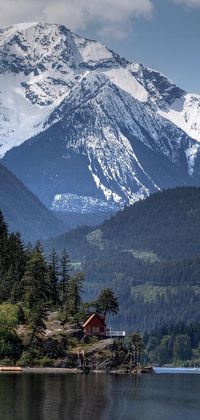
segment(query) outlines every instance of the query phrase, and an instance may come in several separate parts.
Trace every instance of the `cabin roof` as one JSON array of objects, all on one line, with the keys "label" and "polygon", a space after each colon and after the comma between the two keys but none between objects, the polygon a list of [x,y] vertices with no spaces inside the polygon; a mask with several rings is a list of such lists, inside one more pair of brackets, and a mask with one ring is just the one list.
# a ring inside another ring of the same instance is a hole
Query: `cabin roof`
[{"label": "cabin roof", "polygon": [[99,318],[100,321],[105,325],[106,325],[105,322],[104,317],[101,315],[99,315],[95,313],[93,314],[87,319],[83,325],[83,327],[86,327],[93,319],[94,318],[96,317]]}]

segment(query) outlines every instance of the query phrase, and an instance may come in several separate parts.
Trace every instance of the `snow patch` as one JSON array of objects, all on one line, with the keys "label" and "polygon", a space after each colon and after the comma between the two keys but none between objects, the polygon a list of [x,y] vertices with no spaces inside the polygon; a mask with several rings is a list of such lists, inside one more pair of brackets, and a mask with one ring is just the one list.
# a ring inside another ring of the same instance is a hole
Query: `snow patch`
[{"label": "snow patch", "polygon": [[192,176],[194,171],[195,161],[198,154],[200,150],[200,145],[198,144],[194,144],[189,147],[191,148],[186,149],[186,151],[185,152],[188,163],[188,174]]},{"label": "snow patch", "polygon": [[159,109],[158,114],[170,121],[180,128],[185,132],[192,138],[200,142],[200,95],[188,94],[182,97],[175,100],[173,104],[165,109]]},{"label": "snow patch", "polygon": [[[96,174],[92,173],[92,175],[96,184],[97,188],[102,190],[102,191],[105,196],[107,201],[112,200],[116,203],[120,204],[121,203],[122,205],[122,198],[116,193],[110,189],[104,186],[101,182],[99,178]],[[91,170],[91,167],[88,168]]]},{"label": "snow patch", "polygon": [[24,89],[21,84],[23,80],[23,75],[18,75],[9,74],[0,76],[0,106],[1,110],[0,119],[0,155],[1,157],[10,149],[21,144],[30,137],[43,130],[43,121],[46,119],[50,112],[49,108],[42,108],[29,102],[26,98]]},{"label": "snow patch", "polygon": [[26,22],[22,23],[14,24],[12,27],[18,31],[24,31],[30,28],[38,25],[40,23],[38,22],[29,22],[25,23]]},{"label": "snow patch", "polygon": [[52,203],[51,209],[55,211],[59,211],[86,214],[86,213],[103,212],[103,213],[115,211],[119,208],[114,205],[107,203],[107,202],[92,196],[84,196],[68,193],[65,194],[56,194]]},{"label": "snow patch", "polygon": [[87,40],[78,36],[75,36],[74,39],[84,63],[87,63],[91,65],[95,65],[95,64],[104,62],[113,58],[113,54],[102,44],[98,42],[90,40]]},{"label": "snow patch", "polygon": [[105,73],[116,86],[120,87],[120,88],[128,93],[136,99],[142,102],[147,102],[148,98],[148,94],[146,90],[136,79],[131,73],[128,69],[120,68],[112,69],[105,72]]}]

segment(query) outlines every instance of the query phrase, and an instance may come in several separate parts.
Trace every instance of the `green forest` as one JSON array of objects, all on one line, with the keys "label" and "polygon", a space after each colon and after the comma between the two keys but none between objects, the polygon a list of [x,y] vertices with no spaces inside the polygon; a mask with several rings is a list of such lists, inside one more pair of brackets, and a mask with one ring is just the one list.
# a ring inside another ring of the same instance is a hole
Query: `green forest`
[{"label": "green forest", "polygon": [[53,247],[59,252],[63,247],[67,249],[75,265],[86,273],[86,295],[92,299],[101,287],[111,287],[119,297],[121,310],[118,317],[112,320],[113,326],[124,328],[128,324],[141,331],[148,331],[162,327],[164,323],[191,322],[200,319],[200,211],[200,188],[190,187],[182,187],[157,193],[126,208],[95,228],[84,226],[65,234],[44,243],[45,249],[50,252]]},{"label": "green forest", "polygon": [[[40,365],[51,365],[52,361],[65,356],[69,350],[75,346],[83,336],[82,323],[91,313],[96,312],[104,314],[116,314],[119,310],[118,300],[110,288],[103,288],[95,300],[89,302],[83,301],[84,284],[85,278],[82,272],[73,272],[69,257],[64,248],[60,256],[53,250],[46,258],[42,245],[38,242],[33,246],[29,244],[25,246],[19,234],[9,233],[1,211],[0,213],[0,365],[18,363],[23,366]],[[45,337],[48,328],[51,328],[54,339],[49,339]],[[72,336],[64,330],[67,325],[72,331]],[[54,336],[59,325],[58,336]],[[79,336],[73,336],[74,331]]]},{"label": "green forest", "polygon": [[164,326],[159,330],[152,331],[150,334],[145,333],[143,337],[143,348],[142,359],[143,363],[150,363],[154,365],[161,366],[165,365],[168,366],[182,366],[189,367],[200,366],[200,323],[196,322],[197,323],[185,324],[179,324],[168,326]]},{"label": "green forest", "polygon": [[[91,312],[104,309],[98,300],[102,291],[114,291],[113,298],[117,304],[114,311],[108,307],[107,322],[110,327],[124,330],[128,333],[139,332],[144,336],[143,360],[150,363],[161,364],[170,364],[194,360],[198,365],[200,304],[200,255],[199,248],[200,226],[200,188],[177,188],[152,195],[147,199],[125,209],[95,228],[84,226],[42,244],[38,241],[33,245],[24,243],[19,233],[10,233],[2,213],[0,213],[0,329],[1,344],[0,360],[19,360],[23,363],[30,362],[30,357],[48,362],[49,352],[41,343],[51,315],[55,313],[61,322],[81,323]],[[56,358],[63,354],[63,349],[70,345],[63,336],[52,351]],[[188,351],[184,356],[178,353],[177,340],[186,340]],[[198,338],[195,342],[189,331],[195,327]],[[153,337],[157,337],[154,348],[150,345]],[[172,349],[167,353],[166,347]]]}]

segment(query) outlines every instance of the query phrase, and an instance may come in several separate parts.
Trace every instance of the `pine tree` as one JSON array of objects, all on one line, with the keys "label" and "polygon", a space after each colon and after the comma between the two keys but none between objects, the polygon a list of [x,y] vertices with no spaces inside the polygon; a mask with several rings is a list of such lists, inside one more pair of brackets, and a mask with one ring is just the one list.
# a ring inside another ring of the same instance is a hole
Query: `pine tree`
[{"label": "pine tree", "polygon": [[43,321],[46,317],[47,306],[50,292],[49,287],[49,279],[48,268],[40,245],[37,244],[30,259],[28,261],[26,267],[25,273],[23,277],[23,282],[25,291],[24,296],[24,303],[28,311],[28,321],[31,331],[31,335],[29,344],[30,348],[36,336],[43,334],[45,326]]},{"label": "pine tree", "polygon": [[29,260],[32,255],[34,250],[33,248],[33,244],[32,246],[31,242],[28,242],[25,247],[25,253],[27,261],[28,260],[28,258]]},{"label": "pine tree", "polygon": [[84,279],[84,274],[82,273],[78,273],[71,277],[70,278],[68,284],[65,305],[65,309],[66,319],[71,318],[72,318],[76,319],[81,308],[82,299],[81,296],[82,290],[82,286]]},{"label": "pine tree", "polygon": [[59,266],[58,264],[59,260],[58,255],[55,250],[54,248],[50,256],[49,257],[49,273],[50,287],[51,293],[50,291],[51,296],[51,300],[54,305],[58,304],[59,302],[59,292],[58,288],[59,276]]},{"label": "pine tree", "polygon": [[141,354],[141,350],[142,352],[144,345],[143,347],[143,342],[141,337],[139,333],[134,333],[129,336],[129,345],[130,351],[133,357],[133,361],[135,365],[136,364],[140,363]]},{"label": "pine tree", "polygon": [[60,298],[62,305],[63,305],[66,300],[66,297],[67,289],[70,277],[71,265],[70,259],[68,254],[65,248],[64,247],[60,260]]},{"label": "pine tree", "polygon": [[0,212],[0,302],[2,302],[7,299],[6,298],[7,294],[6,288],[7,290],[7,285],[5,281],[5,273],[6,273],[9,266],[8,244],[8,229],[3,217],[1,210]]},{"label": "pine tree", "polygon": [[22,298],[23,287],[22,284],[22,278],[24,274],[25,270],[26,262],[26,255],[24,249],[24,244],[19,233],[12,233],[9,238],[8,245],[8,249],[10,261],[9,268],[6,278],[9,285],[9,296],[12,303],[18,303]]},{"label": "pine tree", "polygon": [[24,250],[24,246],[23,242],[19,233],[12,233],[9,235],[6,223],[4,221],[2,213],[0,211],[0,301],[2,302],[8,300],[14,303],[21,299],[21,280],[24,273],[25,268],[26,258]]},{"label": "pine tree", "polygon": [[101,292],[94,304],[97,312],[102,312],[105,317],[107,313],[112,313],[112,315],[113,315],[117,314],[119,310],[119,306],[117,297],[114,295],[113,291],[109,288],[103,288]]},{"label": "pine tree", "polygon": [[3,214],[2,213],[0,209],[0,253],[1,259],[4,254],[6,250],[6,246],[8,238],[8,229],[7,225],[4,220]]}]

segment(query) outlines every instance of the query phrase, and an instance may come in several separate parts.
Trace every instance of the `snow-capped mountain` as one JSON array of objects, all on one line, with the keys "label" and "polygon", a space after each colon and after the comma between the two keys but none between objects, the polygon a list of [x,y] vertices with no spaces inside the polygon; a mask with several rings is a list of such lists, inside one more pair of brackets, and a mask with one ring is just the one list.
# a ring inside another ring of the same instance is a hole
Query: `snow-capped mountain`
[{"label": "snow-capped mountain", "polygon": [[111,211],[142,198],[159,189],[181,185],[200,185],[200,95],[188,94],[176,86],[160,73],[137,64],[126,61],[100,43],[80,37],[61,25],[30,23],[13,26],[0,31],[0,154],[5,164],[34,192],[50,207],[57,210],[90,211]]}]

